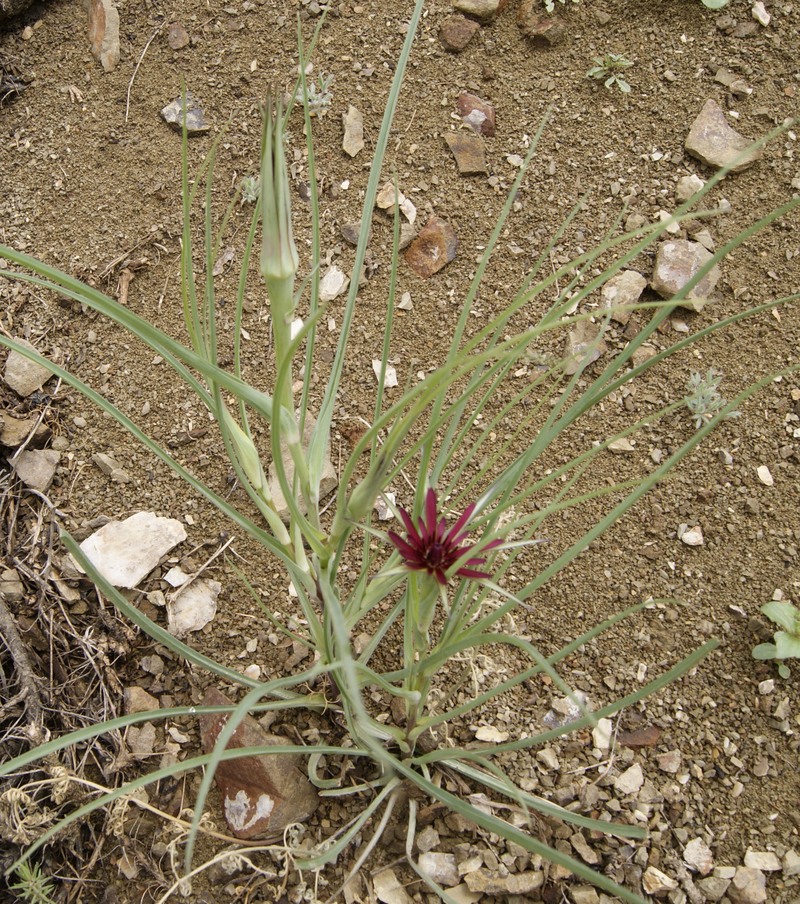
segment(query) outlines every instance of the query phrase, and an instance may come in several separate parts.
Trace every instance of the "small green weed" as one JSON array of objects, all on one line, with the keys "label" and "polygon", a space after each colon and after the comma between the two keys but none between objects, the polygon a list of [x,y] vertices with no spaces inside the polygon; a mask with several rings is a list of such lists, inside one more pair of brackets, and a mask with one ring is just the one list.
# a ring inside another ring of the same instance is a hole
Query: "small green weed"
[{"label": "small green weed", "polygon": [[595,66],[587,72],[587,77],[596,80],[604,80],[604,87],[609,88],[616,86],[622,93],[630,93],[632,89],[629,83],[621,77],[621,72],[633,66],[633,62],[619,54],[608,53],[601,57],[594,58]]},{"label": "small green weed", "polygon": [[17,893],[27,904],[53,904],[53,895],[55,890],[52,884],[52,880],[43,874],[39,865],[23,861],[17,869],[18,880],[10,886],[11,890]]},{"label": "small green weed", "polygon": [[[690,394],[686,397],[685,402],[693,417],[695,426],[698,429],[718,414],[728,402],[719,392],[719,388],[723,375],[722,373],[713,368],[709,368],[705,375],[693,370],[686,385]],[[740,416],[740,412],[734,411],[725,416],[729,418]]]},{"label": "small green weed", "polygon": [[763,643],[756,646],[752,652],[754,658],[760,660],[779,659],[778,668],[779,675],[785,679],[790,678],[790,669],[782,660],[793,658],[800,658],[800,611],[791,602],[772,600],[761,607],[761,612],[774,623],[782,629],[774,632],[774,643]]}]

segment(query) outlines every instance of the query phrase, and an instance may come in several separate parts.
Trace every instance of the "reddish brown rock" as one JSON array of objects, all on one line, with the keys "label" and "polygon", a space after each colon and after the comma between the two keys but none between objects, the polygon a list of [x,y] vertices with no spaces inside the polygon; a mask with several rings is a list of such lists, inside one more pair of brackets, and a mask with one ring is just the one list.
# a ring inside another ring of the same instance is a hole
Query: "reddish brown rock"
[{"label": "reddish brown rock", "polygon": [[106,72],[112,71],[119,62],[120,54],[119,27],[119,15],[111,0],[91,0],[89,7],[88,30],[92,53]]},{"label": "reddish brown rock", "polygon": [[488,137],[494,136],[496,125],[495,111],[492,105],[473,94],[466,92],[460,92],[457,102],[457,109],[464,122],[470,126],[475,132]]},{"label": "reddish brown rock", "polygon": [[661,734],[661,730],[655,726],[648,726],[630,731],[623,731],[619,732],[617,739],[621,745],[631,748],[650,747],[655,746],[659,741]]},{"label": "reddish brown rock", "polygon": [[458,245],[458,240],[455,231],[450,224],[438,217],[432,217],[409,247],[405,253],[405,259],[409,266],[419,275],[424,278],[429,278],[455,258]]},{"label": "reddish brown rock", "polygon": [[[287,825],[307,819],[316,810],[319,797],[307,777],[297,766],[297,757],[285,754],[246,755],[219,763],[214,777],[222,797],[225,817],[232,834],[241,839],[266,839],[280,837]],[[287,740],[266,733],[252,717],[247,716],[237,727],[227,745],[227,749],[286,744]],[[228,718],[228,714],[200,715],[201,738],[204,752],[211,752]],[[205,706],[231,705],[231,701],[216,689],[210,688],[202,701]]]},{"label": "reddish brown rock", "polygon": [[566,32],[566,28],[563,22],[555,16],[545,15],[541,12],[542,4],[537,0],[523,0],[517,11],[517,24],[524,35],[531,40],[544,42],[548,44],[554,44],[561,40]]},{"label": "reddish brown rock", "polygon": [[485,158],[485,148],[482,138],[478,135],[461,132],[446,132],[445,140],[454,156],[460,173],[464,175],[472,175],[488,173]]},{"label": "reddish brown rock", "polygon": [[442,24],[439,34],[439,40],[445,49],[454,53],[462,52],[480,27],[478,23],[460,15],[454,15],[446,19]]}]

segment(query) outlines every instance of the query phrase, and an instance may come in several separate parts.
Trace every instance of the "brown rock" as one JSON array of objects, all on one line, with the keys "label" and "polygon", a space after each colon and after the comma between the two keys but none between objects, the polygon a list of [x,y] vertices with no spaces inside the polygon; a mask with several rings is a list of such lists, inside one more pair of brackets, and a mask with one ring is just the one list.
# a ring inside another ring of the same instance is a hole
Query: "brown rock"
[{"label": "brown rock", "polygon": [[[232,833],[238,838],[247,839],[280,837],[287,825],[307,819],[315,810],[318,804],[318,795],[305,774],[296,766],[297,756],[283,754],[265,754],[244,756],[220,762],[215,773],[215,779],[222,795],[225,818]],[[267,734],[252,717],[246,716],[237,727],[227,745],[228,749],[287,744],[285,739]],[[208,753],[212,750],[228,718],[227,714],[200,716],[201,739],[204,751]],[[231,701],[214,688],[209,688],[203,700],[205,706],[230,705]]]},{"label": "brown rock", "polygon": [[189,44],[190,40],[189,36],[184,27],[179,22],[174,22],[169,25],[167,33],[167,40],[171,49],[176,50],[181,49]]},{"label": "brown rock", "polygon": [[466,46],[480,27],[478,23],[460,15],[455,15],[447,18],[442,24],[439,34],[439,39],[444,48],[449,51],[455,53],[461,52]]},{"label": "brown rock", "polygon": [[488,172],[485,157],[485,146],[480,135],[470,134],[463,132],[446,132],[445,140],[454,156],[460,173],[464,175],[471,175],[484,174]]},{"label": "brown rock", "polygon": [[631,748],[650,747],[654,746],[658,743],[661,734],[661,730],[655,726],[646,726],[646,727],[629,731],[622,731],[618,733],[617,739],[621,745]]},{"label": "brown rock", "polygon": [[751,141],[730,127],[723,111],[713,99],[708,99],[694,122],[686,139],[685,146],[688,153],[709,165],[719,168],[730,167],[731,172],[738,172],[747,168],[760,158],[763,152],[762,148],[748,150],[751,146]]},{"label": "brown rock", "polygon": [[[10,447],[15,447],[23,443],[36,427],[39,418],[35,415],[25,419],[16,418],[6,412],[0,412],[0,444]],[[40,433],[47,435],[47,428],[41,424],[37,430],[37,438]]]},{"label": "brown rock", "polygon": [[460,92],[457,102],[457,109],[460,116],[475,132],[488,137],[495,136],[496,118],[493,106],[474,95],[467,92]]},{"label": "brown rock", "polygon": [[517,23],[524,36],[532,40],[544,42],[553,45],[562,39],[566,31],[564,23],[556,17],[542,14],[541,10],[542,4],[537,0],[523,0],[517,11]]},{"label": "brown rock", "polygon": [[405,252],[405,259],[409,266],[420,276],[428,279],[455,258],[458,245],[458,240],[454,229],[450,224],[438,217],[433,216]]}]

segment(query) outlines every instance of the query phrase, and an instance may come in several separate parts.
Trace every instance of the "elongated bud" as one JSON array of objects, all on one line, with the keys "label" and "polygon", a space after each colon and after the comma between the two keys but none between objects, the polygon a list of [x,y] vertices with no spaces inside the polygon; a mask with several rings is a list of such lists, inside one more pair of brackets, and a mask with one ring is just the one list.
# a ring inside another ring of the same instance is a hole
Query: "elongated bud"
[{"label": "elongated bud", "polygon": [[260,492],[268,492],[266,479],[258,452],[252,440],[241,428],[227,408],[223,407],[223,413],[224,427],[233,445],[243,471],[254,488]]},{"label": "elongated bud", "polygon": [[264,119],[261,165],[262,234],[261,270],[268,287],[275,280],[283,281],[294,277],[299,267],[299,260],[292,233],[290,192],[284,148],[283,112],[280,100],[275,105],[268,95]]}]

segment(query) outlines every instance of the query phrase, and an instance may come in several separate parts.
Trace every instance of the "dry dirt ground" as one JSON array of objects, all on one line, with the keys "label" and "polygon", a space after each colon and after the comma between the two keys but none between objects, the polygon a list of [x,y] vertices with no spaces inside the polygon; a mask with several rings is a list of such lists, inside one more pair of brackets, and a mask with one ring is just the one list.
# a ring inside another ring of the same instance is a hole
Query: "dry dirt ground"
[{"label": "dry dirt ground", "polygon": [[[587,813],[637,820],[652,831],[647,844],[631,846],[592,836],[577,847],[572,831],[543,826],[543,835],[637,891],[646,868],[655,866],[677,883],[662,893],[672,902],[716,900],[710,884],[682,864],[686,843],[699,838],[711,848],[714,867],[740,867],[748,851],[800,852],[797,677],[781,680],[774,665],[750,658],[765,629],[758,607],[777,595],[800,602],[799,376],[767,385],[658,488],[517,615],[516,628],[548,652],[627,605],[651,597],[672,600],[645,611],[569,658],[563,676],[597,707],[631,690],[713,636],[722,645],[688,677],[620,717],[618,732],[647,729],[653,746],[614,745],[612,757],[596,755],[588,732],[555,745],[547,755],[510,756],[503,765],[527,787]],[[738,114],[738,130],[754,139],[797,113],[800,94],[800,3],[774,0],[767,28],[753,21],[747,0],[714,14],[695,0],[586,0],[561,10],[567,33],[557,44],[534,45],[517,29],[515,0],[458,55],[444,50],[438,36],[449,2],[428,4],[396,117],[386,170],[417,205],[422,222],[434,213],[454,224],[460,242],[456,260],[428,281],[401,265],[399,291],[411,293],[413,310],[398,313],[391,356],[401,382],[440,363],[466,287],[529,140],[550,108],[549,122],[479,297],[477,313],[486,323],[511,294],[567,213],[585,193],[586,205],[552,252],[554,266],[600,241],[626,203],[649,221],[675,207],[675,183],[687,173],[711,174],[683,151],[688,128],[708,97]],[[0,29],[0,58],[29,85],[0,108],[0,239],[118,296],[122,270],[132,273],[126,304],[174,336],[183,337],[178,276],[181,141],[158,114],[186,85],[204,107],[212,132],[190,141],[190,167],[196,167],[223,129],[214,197],[216,218],[235,184],[258,171],[259,105],[271,84],[287,88],[296,76],[296,13],[309,37],[315,9],[285,0],[121,4],[121,62],[105,74],[88,50],[83,6],[63,1],[37,5]],[[47,729],[58,732],[121,710],[122,687],[142,686],[166,705],[197,701],[209,679],[160,651],[168,666],[161,675],[148,674],[141,661],[159,650],[98,605],[86,584],[61,597],[40,573],[48,555],[58,555],[49,510],[5,474],[3,556],[24,577],[25,593],[10,607],[39,677]],[[322,198],[322,253],[346,270],[354,255],[339,229],[357,218],[385,99],[412,3],[335,0],[314,57],[314,74],[333,75],[332,103],[315,125]],[[182,445],[188,433],[208,426],[199,405],[131,338],[83,309],[0,279],[2,329],[61,359],[140,422],[207,481],[224,489],[229,474],[213,429]],[[51,384],[25,406],[41,412],[62,457],[48,498],[80,537],[95,519],[152,510],[186,523],[190,564],[204,561],[231,528],[112,423],[76,394]],[[42,870],[55,877],[56,901],[154,902],[173,879],[168,847],[180,831],[148,815],[130,812],[126,821],[87,820],[45,851]],[[562,452],[605,439],[627,419],[684,396],[688,373],[713,367],[724,373],[723,392],[731,398],[752,380],[798,362],[800,322],[795,304],[738,323],[595,411]],[[797,212],[752,237],[726,260],[714,305],[675,316],[666,332],[696,331],[749,305],[791,294],[800,288],[800,219]],[[374,382],[370,360],[380,354],[391,230],[377,221],[359,321],[332,440],[335,464],[349,453],[354,419],[371,417]],[[755,166],[724,181],[710,199],[731,207],[707,226],[718,245],[798,192],[800,165],[795,135],[777,139]],[[291,651],[276,645],[223,557],[212,572],[225,586],[216,620],[191,642],[236,667],[257,663],[269,677],[285,666]],[[259,863],[280,877],[212,874],[186,900],[199,902],[313,900],[314,881],[267,857]],[[442,136],[458,126],[454,100],[466,89],[496,106],[497,134],[486,139],[488,174],[461,177]],[[695,429],[685,410],[649,427],[628,455],[598,458],[599,481],[646,473]],[[540,865],[480,833],[432,813],[439,851],[524,873]],[[141,763],[127,754],[126,740],[115,735],[64,762],[77,774],[112,783],[158,764],[168,738],[160,726],[152,756]],[[539,682],[454,733],[469,740],[480,723],[516,733],[537,730],[552,701],[548,687]],[[252,376],[269,370],[268,302],[254,281],[247,298],[246,368]],[[403,865],[403,844],[390,830],[354,888],[355,899],[371,900],[374,872],[389,863],[414,901],[427,895]],[[233,550],[270,606],[285,612],[292,606],[280,573],[234,533]],[[309,234],[301,119],[289,122],[296,225],[302,257]],[[599,516],[598,502],[547,526],[548,546],[523,561],[533,571]],[[595,55],[616,51],[632,61],[627,96],[585,78]],[[517,900],[593,901],[592,893],[552,870],[541,889]],[[341,116],[350,103],[363,112],[367,145],[355,160],[343,154]],[[800,901],[800,884],[789,868],[767,873],[767,901]],[[198,778],[154,793],[150,803],[173,813],[190,804]],[[8,755],[26,748],[20,702],[1,710]],[[304,829],[313,841],[346,818],[340,807],[322,807]],[[92,463],[93,452],[111,453],[132,480],[115,484]],[[320,901],[332,894],[356,851],[317,878]],[[626,798],[613,782],[635,763],[643,768],[644,787]],[[753,92],[736,98],[714,77],[723,67],[748,82]],[[1,696],[10,702],[19,689],[11,660],[3,649]],[[332,727],[311,720],[289,726],[295,737],[326,737]],[[182,50],[170,49],[165,31],[172,21],[182,23],[191,40]],[[250,207],[233,215],[231,248],[240,249]],[[237,257],[218,279],[218,296],[234,292]],[[701,528],[705,544],[691,548],[678,538],[682,525]],[[317,399],[336,339],[323,335]],[[185,722],[182,752],[198,747],[197,726]],[[488,653],[484,673],[514,668]],[[19,416],[24,405],[7,389],[3,406]],[[633,265],[649,277],[654,257],[647,253]],[[614,348],[631,336],[618,328],[608,338]],[[198,860],[217,850],[209,840],[198,850]],[[4,865],[18,849],[5,837]],[[773,485],[760,481],[758,467],[768,466]]]}]

